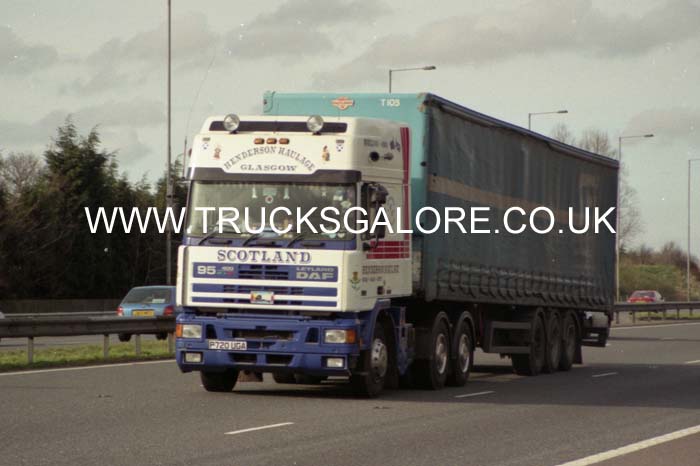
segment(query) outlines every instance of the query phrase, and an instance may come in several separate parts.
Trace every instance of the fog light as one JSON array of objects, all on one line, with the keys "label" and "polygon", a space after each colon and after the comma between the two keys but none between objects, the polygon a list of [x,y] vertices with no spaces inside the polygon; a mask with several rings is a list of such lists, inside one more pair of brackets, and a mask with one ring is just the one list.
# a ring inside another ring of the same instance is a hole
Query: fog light
[{"label": "fog light", "polygon": [[201,363],[202,361],[202,353],[198,352],[185,352],[184,355],[184,362],[187,363]]},{"label": "fog light", "polygon": [[322,130],[324,123],[323,118],[319,115],[313,115],[308,118],[307,123],[307,127],[310,132],[314,133],[318,133]]},{"label": "fog light", "polygon": [[223,126],[226,131],[232,132],[237,130],[240,124],[240,119],[237,115],[233,114],[229,114],[224,117]]},{"label": "fog light", "polygon": [[326,329],[324,333],[324,341],[327,343],[331,343],[348,344],[355,343],[356,339],[356,334],[354,329]]},{"label": "fog light", "polygon": [[182,338],[197,339],[201,339],[202,333],[202,326],[198,324],[181,324],[181,334],[177,336]]},{"label": "fog light", "polygon": [[329,368],[337,368],[341,369],[345,367],[345,362],[344,358],[334,357],[330,357],[325,359],[325,366]]}]

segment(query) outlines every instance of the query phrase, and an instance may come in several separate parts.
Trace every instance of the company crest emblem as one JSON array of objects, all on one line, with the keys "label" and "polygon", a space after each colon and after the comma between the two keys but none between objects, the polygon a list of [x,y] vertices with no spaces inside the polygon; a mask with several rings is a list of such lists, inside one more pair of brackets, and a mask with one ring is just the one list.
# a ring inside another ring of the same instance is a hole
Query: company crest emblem
[{"label": "company crest emblem", "polygon": [[331,101],[331,104],[337,108],[342,111],[347,109],[350,107],[354,106],[354,100],[347,97],[339,97]]}]

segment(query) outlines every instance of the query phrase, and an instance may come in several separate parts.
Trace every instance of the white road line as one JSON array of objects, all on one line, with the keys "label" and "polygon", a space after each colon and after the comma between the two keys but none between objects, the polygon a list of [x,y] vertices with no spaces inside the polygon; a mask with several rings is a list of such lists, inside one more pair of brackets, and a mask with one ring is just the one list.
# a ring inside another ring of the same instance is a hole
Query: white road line
[{"label": "white road line", "polygon": [[650,328],[666,327],[685,326],[700,325],[700,322],[694,322],[690,323],[679,323],[669,324],[647,325],[626,326],[622,327],[611,327],[611,330],[615,331],[616,330],[641,329]]},{"label": "white road line", "polygon": [[695,434],[700,433],[700,425],[698,425],[670,433],[634,443],[615,449],[600,453],[576,460],[561,464],[558,466],[585,466],[601,462],[613,458],[644,449],[663,443],[678,439]]},{"label": "white road line", "polygon": [[607,372],[609,373],[604,373],[592,375],[593,378],[603,377],[616,375],[619,373],[617,372]]},{"label": "white road line", "polygon": [[693,361],[687,361],[683,363],[685,364],[695,364],[700,363],[700,360],[691,360]]},{"label": "white road line", "polygon": [[250,428],[233,431],[224,433],[226,435],[233,435],[250,432],[280,427],[286,426],[295,424],[292,422],[285,422],[283,423],[274,424],[263,426]]},{"label": "white road line", "polygon": [[60,368],[53,369],[35,370],[20,371],[12,372],[0,373],[0,377],[7,376],[11,376],[35,374],[55,372],[74,371],[91,369],[106,368],[129,366],[152,364],[157,364],[170,362],[170,363],[174,362],[174,359],[166,359],[164,360],[146,361],[126,363],[105,364],[101,365],[84,366]]},{"label": "white road line", "polygon": [[465,398],[483,395],[494,393],[496,392],[492,391],[484,391],[482,392],[478,392],[466,394],[458,395],[455,396],[455,398]]}]

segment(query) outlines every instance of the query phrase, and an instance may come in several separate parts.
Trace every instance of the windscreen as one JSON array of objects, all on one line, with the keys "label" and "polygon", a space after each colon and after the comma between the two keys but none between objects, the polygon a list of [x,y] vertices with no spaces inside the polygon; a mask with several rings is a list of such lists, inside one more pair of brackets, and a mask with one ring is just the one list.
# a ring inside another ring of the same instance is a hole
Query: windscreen
[{"label": "windscreen", "polygon": [[123,303],[130,304],[162,304],[171,302],[172,289],[163,287],[165,288],[135,288],[129,291],[126,297],[124,298]]},{"label": "windscreen", "polygon": [[[286,238],[292,238],[301,234],[305,240],[347,240],[353,237],[344,227],[343,216],[350,207],[356,206],[356,194],[357,188],[355,184],[267,183],[262,183],[194,181],[192,185],[188,210],[187,234],[191,236],[204,236],[204,217],[200,209],[212,209],[207,212],[207,235],[215,230],[214,236],[237,237],[246,238],[258,232],[264,226],[264,230],[268,235],[274,233],[270,225],[270,214],[275,208],[284,207],[290,210],[291,216],[282,211],[276,212],[273,219],[275,226],[279,231],[289,229],[289,233],[274,235]],[[321,210],[325,207],[335,207],[340,215],[330,215],[339,220],[340,229],[333,233],[324,233],[320,228],[321,223],[331,230],[336,226],[321,217]],[[315,232],[306,223],[298,221],[297,208],[303,214],[315,207],[312,214],[307,217]],[[235,216],[232,207],[238,212],[238,219],[232,220]],[[245,213],[246,206],[248,210],[247,223]],[[232,223],[237,227],[238,232],[232,227]],[[219,221],[222,227],[219,234]]]}]

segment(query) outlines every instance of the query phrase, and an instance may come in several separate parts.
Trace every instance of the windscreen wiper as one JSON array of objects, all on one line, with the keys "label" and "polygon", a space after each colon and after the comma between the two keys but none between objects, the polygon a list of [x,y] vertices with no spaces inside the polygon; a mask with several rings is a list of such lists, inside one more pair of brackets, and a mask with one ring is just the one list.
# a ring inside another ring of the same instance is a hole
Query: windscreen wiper
[{"label": "windscreen wiper", "polygon": [[289,248],[290,247],[296,242],[299,240],[304,238],[305,237],[305,233],[299,233],[290,240],[285,246],[285,248]]}]

